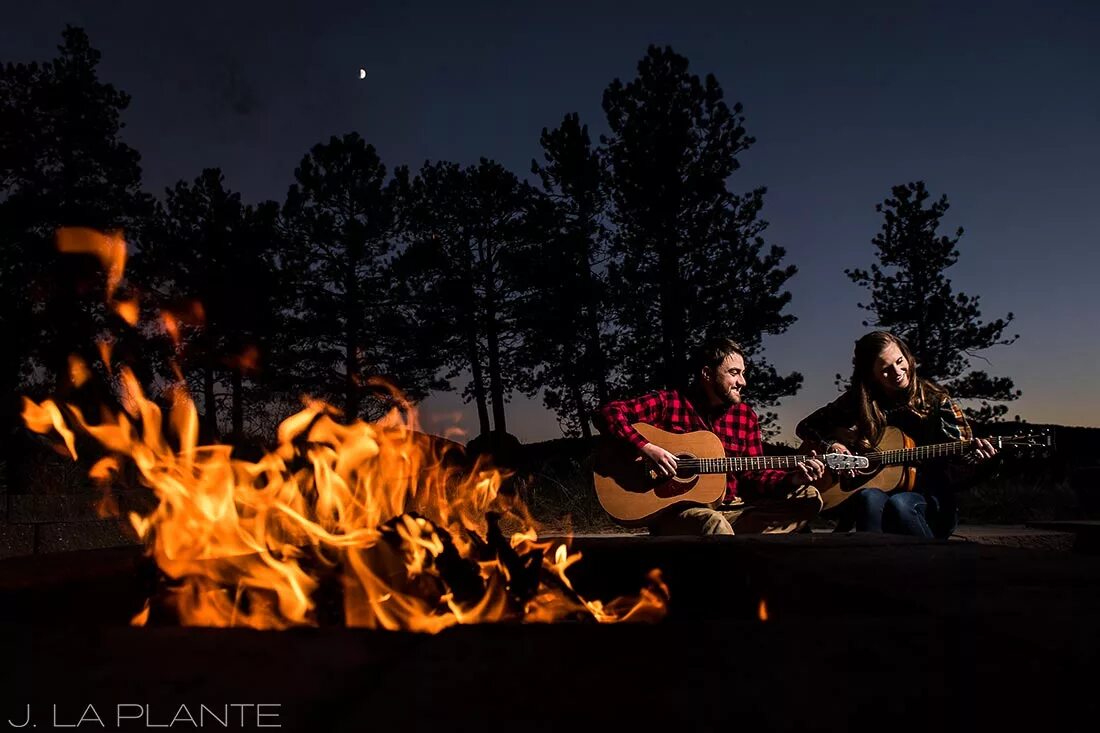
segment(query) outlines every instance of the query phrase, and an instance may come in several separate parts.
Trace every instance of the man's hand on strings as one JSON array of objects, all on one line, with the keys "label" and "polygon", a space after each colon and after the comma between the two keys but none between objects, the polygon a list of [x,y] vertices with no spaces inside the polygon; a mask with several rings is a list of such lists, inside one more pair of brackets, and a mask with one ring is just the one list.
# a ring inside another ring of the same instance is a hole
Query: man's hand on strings
[{"label": "man's hand on strings", "polygon": [[653,465],[659,477],[670,478],[676,474],[677,462],[675,455],[653,443],[648,443],[640,449],[642,453]]}]

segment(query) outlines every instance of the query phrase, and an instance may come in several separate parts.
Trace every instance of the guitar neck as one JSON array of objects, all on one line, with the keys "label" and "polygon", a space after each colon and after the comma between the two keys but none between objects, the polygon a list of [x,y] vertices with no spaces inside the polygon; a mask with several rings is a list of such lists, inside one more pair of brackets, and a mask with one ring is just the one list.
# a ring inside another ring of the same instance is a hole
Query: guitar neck
[{"label": "guitar neck", "polygon": [[679,466],[690,470],[694,473],[705,474],[726,473],[770,469],[794,469],[798,463],[808,461],[811,456],[801,455],[785,456],[725,457],[720,458],[682,459],[678,462]]},{"label": "guitar neck", "polygon": [[895,465],[932,458],[960,455],[968,451],[971,444],[966,441],[955,441],[955,442],[935,444],[910,448],[880,451],[865,454],[870,462],[881,465]]}]

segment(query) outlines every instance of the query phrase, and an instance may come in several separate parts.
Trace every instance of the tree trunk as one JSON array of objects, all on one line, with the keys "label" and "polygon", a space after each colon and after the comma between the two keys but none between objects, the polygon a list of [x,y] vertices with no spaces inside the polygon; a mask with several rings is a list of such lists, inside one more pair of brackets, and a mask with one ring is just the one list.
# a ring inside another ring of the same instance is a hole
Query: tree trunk
[{"label": "tree trunk", "polygon": [[480,354],[478,349],[476,321],[469,321],[466,326],[467,356],[470,364],[475,402],[478,414],[480,435],[489,435],[491,429],[484,385],[484,377],[482,372]]},{"label": "tree trunk", "polygon": [[232,404],[232,430],[234,438],[238,440],[243,437],[243,380],[240,366],[232,368],[231,379],[232,392],[231,396]]},{"label": "tree trunk", "polygon": [[[600,337],[600,305],[597,287],[592,276],[591,250],[587,237],[577,237],[580,243],[579,272],[582,290],[585,295],[585,301],[580,309],[582,329],[586,338],[586,356],[585,363],[591,367],[589,375],[595,388],[598,402],[602,405],[608,401],[609,395],[607,384],[607,370],[606,359]],[[585,419],[585,435],[589,438],[590,432]]]},{"label": "tree trunk", "polygon": [[470,260],[469,243],[461,256],[461,261],[467,294],[460,306],[463,322],[461,326],[464,330],[468,362],[470,369],[475,403],[478,414],[480,435],[488,435],[491,431],[479,344],[477,296],[475,291],[473,269]]},{"label": "tree trunk", "polygon": [[585,404],[582,391],[578,383],[578,380],[574,374],[571,387],[572,397],[579,424],[582,432],[582,436],[587,439],[592,437],[589,421],[589,412]]},{"label": "tree trunk", "polygon": [[218,439],[217,414],[214,369],[208,365],[203,367],[203,386],[204,412],[202,420],[202,430],[204,434],[203,438],[208,441],[214,441]]},{"label": "tree trunk", "polygon": [[485,320],[490,389],[493,413],[493,429],[498,432],[507,432],[504,404],[504,392],[500,361],[498,329],[496,305],[496,293],[492,272],[491,263],[486,263],[485,270],[485,291],[486,295],[485,312]]},{"label": "tree trunk", "polygon": [[356,382],[358,369],[358,363],[354,338],[350,323],[345,330],[344,359],[345,374],[344,379],[344,411],[346,419],[350,422],[358,418],[360,409],[359,398],[359,387]]},{"label": "tree trunk", "polygon": [[684,327],[681,303],[683,285],[680,280],[680,269],[677,260],[675,243],[671,237],[667,237],[658,243],[658,256],[660,291],[659,315],[661,332],[660,339],[662,347],[661,381],[665,387],[674,387],[682,381],[684,376],[681,369],[684,360],[683,335]]},{"label": "tree trunk", "polygon": [[358,346],[362,328],[362,305],[359,301],[359,284],[356,277],[357,265],[361,256],[362,248],[353,244],[348,245],[348,260],[344,274],[344,320],[346,325],[344,337],[345,397],[345,416],[348,423],[358,419],[361,407],[360,401],[361,391],[359,372]]}]

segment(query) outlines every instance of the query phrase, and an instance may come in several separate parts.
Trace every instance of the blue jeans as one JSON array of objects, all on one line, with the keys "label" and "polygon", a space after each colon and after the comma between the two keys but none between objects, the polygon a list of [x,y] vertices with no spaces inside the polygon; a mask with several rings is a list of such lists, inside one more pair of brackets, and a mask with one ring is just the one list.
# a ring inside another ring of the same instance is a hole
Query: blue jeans
[{"label": "blue jeans", "polygon": [[929,496],[913,491],[890,494],[878,489],[863,489],[854,496],[855,528],[859,531],[900,534],[928,538],[938,537],[943,538],[949,537],[957,525],[957,509],[935,496]]}]

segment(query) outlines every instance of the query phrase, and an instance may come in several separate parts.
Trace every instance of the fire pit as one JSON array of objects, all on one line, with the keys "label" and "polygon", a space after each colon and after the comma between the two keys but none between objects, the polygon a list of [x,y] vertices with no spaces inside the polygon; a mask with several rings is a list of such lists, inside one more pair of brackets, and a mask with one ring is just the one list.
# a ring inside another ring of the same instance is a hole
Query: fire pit
[{"label": "fire pit", "polygon": [[1093,620],[1100,611],[1100,558],[957,542],[942,543],[884,537],[802,535],[758,538],[616,538],[577,540],[575,546],[585,557],[573,577],[578,591],[597,599],[632,586],[655,564],[662,566],[670,588],[669,616],[657,625],[609,625],[588,622],[456,626],[432,635],[323,626],[278,632],[169,626],[130,627],[127,616],[142,603],[151,575],[138,554],[120,549],[0,562],[6,657],[6,718],[20,723],[26,703],[44,717],[55,702],[62,722],[75,723],[88,703],[106,720],[122,702],[149,705],[149,716],[122,724],[124,730],[170,721],[181,705],[222,710],[226,704],[277,705],[278,717],[264,719],[293,730],[357,730],[378,725],[406,729],[558,730],[571,725],[696,729],[743,724],[851,731],[868,718],[905,711],[898,728],[926,730],[947,720],[972,729],[1015,729],[1032,724],[1067,730],[1100,711],[1090,688],[1100,637]]}]

